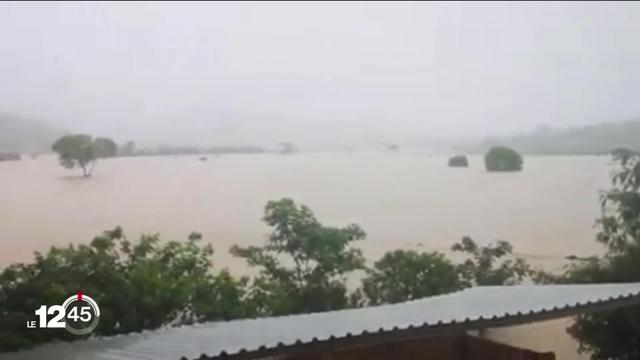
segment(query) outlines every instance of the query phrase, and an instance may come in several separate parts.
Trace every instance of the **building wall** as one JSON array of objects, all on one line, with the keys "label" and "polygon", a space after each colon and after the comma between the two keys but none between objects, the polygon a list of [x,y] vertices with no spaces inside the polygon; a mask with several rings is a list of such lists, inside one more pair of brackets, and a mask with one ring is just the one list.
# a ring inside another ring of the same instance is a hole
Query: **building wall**
[{"label": "building wall", "polygon": [[416,360],[551,360],[559,359],[551,353],[540,353],[499,343],[486,339],[462,335],[460,336],[437,336],[364,345],[345,346],[286,357],[284,358],[290,360]]},{"label": "building wall", "polygon": [[556,358],[562,360],[589,360],[588,354],[578,354],[578,344],[570,335],[566,333],[566,328],[572,324],[572,318],[562,318],[553,320],[509,327],[489,329],[485,331],[482,337],[495,341],[540,352],[551,351],[556,352]]}]

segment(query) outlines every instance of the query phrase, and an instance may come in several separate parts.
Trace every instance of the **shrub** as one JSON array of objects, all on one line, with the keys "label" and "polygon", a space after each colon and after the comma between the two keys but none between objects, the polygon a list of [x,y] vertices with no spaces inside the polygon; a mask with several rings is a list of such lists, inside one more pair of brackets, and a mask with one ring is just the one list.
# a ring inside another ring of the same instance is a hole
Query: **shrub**
[{"label": "shrub", "polygon": [[518,171],[522,170],[523,159],[519,153],[509,148],[500,146],[496,146],[491,148],[486,154],[484,160],[487,171]]},{"label": "shrub", "polygon": [[468,167],[468,161],[466,156],[464,155],[459,155],[449,158],[448,165],[448,166],[453,167]]}]

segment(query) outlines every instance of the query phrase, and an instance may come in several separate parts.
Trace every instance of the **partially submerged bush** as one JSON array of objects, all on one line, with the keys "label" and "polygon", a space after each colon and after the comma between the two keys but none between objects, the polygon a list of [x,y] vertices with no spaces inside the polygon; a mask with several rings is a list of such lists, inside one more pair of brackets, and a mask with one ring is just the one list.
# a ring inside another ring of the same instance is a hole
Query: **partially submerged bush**
[{"label": "partially submerged bush", "polygon": [[521,155],[514,150],[503,146],[494,146],[486,154],[484,159],[485,165],[487,171],[521,171],[523,162]]},{"label": "partially submerged bush", "polygon": [[449,158],[448,165],[448,166],[453,167],[468,167],[468,161],[466,156],[464,155],[459,155]]}]

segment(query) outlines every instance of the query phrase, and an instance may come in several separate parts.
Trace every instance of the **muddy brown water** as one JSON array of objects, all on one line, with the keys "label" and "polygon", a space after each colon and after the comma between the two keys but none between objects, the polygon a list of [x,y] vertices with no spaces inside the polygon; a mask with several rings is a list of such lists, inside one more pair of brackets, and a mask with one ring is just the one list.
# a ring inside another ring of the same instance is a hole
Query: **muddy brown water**
[{"label": "muddy brown water", "polygon": [[208,161],[198,161],[198,156],[118,158],[99,161],[91,178],[78,177],[79,171],[62,169],[53,155],[13,162],[0,162],[0,266],[31,259],[34,250],[45,250],[53,245],[88,242],[101,231],[121,224],[130,238],[143,233],[160,233],[163,239],[185,239],[191,231],[197,230],[216,247],[216,265],[241,272],[244,264],[227,254],[231,244],[261,244],[269,230],[261,221],[263,207],[268,200],[289,197],[309,206],[324,224],[340,226],[353,222],[360,224],[369,235],[360,245],[369,259],[375,259],[388,250],[402,248],[446,251],[452,243],[467,235],[482,243],[498,239],[511,241],[518,253],[547,267],[557,266],[567,254],[590,255],[603,250],[594,240],[594,220],[599,214],[598,191],[608,188],[611,166],[609,157],[530,156],[525,158],[524,171],[517,173],[488,173],[484,171],[481,157],[470,157],[470,168],[448,168],[446,157],[406,152],[391,153],[312,153],[291,155],[265,154],[209,156]]}]

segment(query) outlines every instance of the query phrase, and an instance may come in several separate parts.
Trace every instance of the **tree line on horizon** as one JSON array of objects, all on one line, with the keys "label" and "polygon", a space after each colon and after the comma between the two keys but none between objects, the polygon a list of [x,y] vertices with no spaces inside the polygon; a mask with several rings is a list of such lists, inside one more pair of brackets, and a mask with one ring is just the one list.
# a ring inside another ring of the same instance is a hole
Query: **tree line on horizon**
[{"label": "tree line on horizon", "polygon": [[[58,154],[61,166],[70,169],[77,167],[81,169],[84,177],[90,177],[98,159],[120,156],[182,155],[191,154],[202,154],[203,149],[188,147],[172,147],[160,148],[153,151],[136,151],[135,144],[130,141],[120,146],[113,139],[102,137],[94,137],[84,134],[69,134],[61,137],[53,143],[52,150]],[[521,171],[523,163],[522,156],[514,150],[503,146],[494,146],[485,154],[484,161],[486,169],[491,172]],[[204,153],[262,153],[265,149],[250,147],[213,147],[208,149]],[[452,167],[468,167],[468,161],[465,155],[458,155],[449,159],[448,165]],[[294,145],[290,143],[282,143],[284,147],[280,154],[289,154],[296,151]]]},{"label": "tree line on horizon", "polygon": [[190,147],[178,147],[162,146],[152,150],[151,149],[137,150],[134,141],[129,141],[123,144],[119,145],[111,138],[101,137],[94,138],[90,135],[84,134],[68,134],[60,137],[51,145],[51,150],[59,156],[59,161],[62,166],[69,169],[80,168],[84,177],[90,177],[97,162],[100,159],[115,157],[178,155],[211,154],[246,153],[261,153],[265,151],[264,148],[248,146],[215,146],[206,148]]},{"label": "tree line on horizon", "polygon": [[565,128],[554,128],[550,126],[540,126],[533,131],[515,135],[495,136],[490,136],[481,141],[468,142],[460,145],[457,149],[471,153],[484,153],[495,144],[501,144],[515,149],[524,154],[551,155],[609,155],[615,148],[622,147],[640,151],[640,143],[638,139],[640,135],[640,119],[611,122],[592,125],[576,126]]},{"label": "tree line on horizon", "polygon": [[[483,140],[460,142],[453,144],[447,144],[447,149],[453,145],[457,150],[469,153],[485,153],[492,145],[501,144],[514,149],[524,154],[572,155],[597,154],[609,154],[615,147],[623,147],[635,150],[640,150],[640,145],[637,140],[640,133],[640,120],[634,120],[610,122],[600,124],[558,128],[542,125],[531,131],[522,134],[499,136],[490,136]],[[47,152],[50,148],[50,144],[57,138],[69,131],[63,127],[57,127],[39,119],[27,117],[6,113],[0,113],[0,152],[11,152],[27,154]],[[169,147],[154,149],[141,149],[140,152],[153,154],[157,151],[166,152]],[[177,147],[173,150],[193,150],[193,147]],[[252,148],[258,152],[258,147],[247,146],[245,150],[248,151]]]}]

